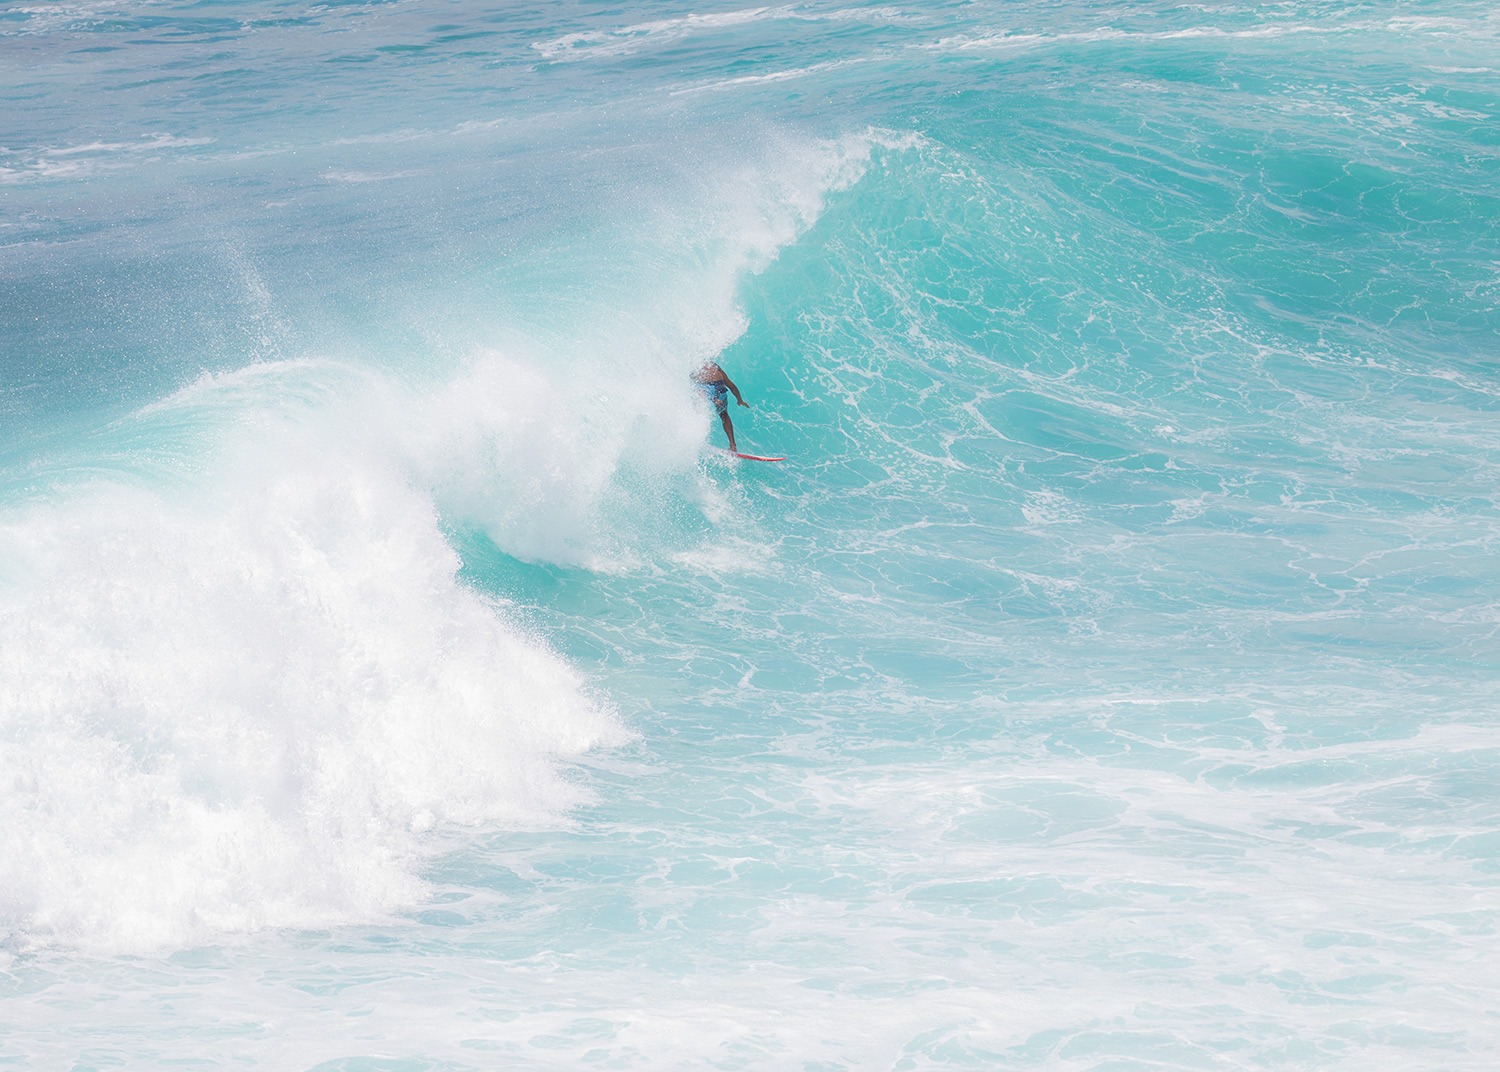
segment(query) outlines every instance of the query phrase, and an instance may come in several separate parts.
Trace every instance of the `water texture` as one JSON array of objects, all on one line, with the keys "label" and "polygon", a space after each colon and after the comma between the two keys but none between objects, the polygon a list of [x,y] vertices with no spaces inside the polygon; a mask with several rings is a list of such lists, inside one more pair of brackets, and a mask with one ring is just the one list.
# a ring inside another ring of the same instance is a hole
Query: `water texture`
[{"label": "water texture", "polygon": [[[777,6],[60,0],[0,8],[0,1065],[20,1069],[236,1067],[354,1072],[492,1069],[1491,1069],[1500,1057],[1500,705],[1500,18],[1483,3],[809,3]],[[732,409],[741,449],[791,456],[781,466],[735,462],[687,375],[707,358],[723,364],[752,405]]]}]

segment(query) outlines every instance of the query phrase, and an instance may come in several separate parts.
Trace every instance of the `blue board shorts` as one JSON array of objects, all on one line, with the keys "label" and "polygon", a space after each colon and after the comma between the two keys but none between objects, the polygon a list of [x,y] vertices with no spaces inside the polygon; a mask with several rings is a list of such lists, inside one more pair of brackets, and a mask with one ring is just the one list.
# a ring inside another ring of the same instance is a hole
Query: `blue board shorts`
[{"label": "blue board shorts", "polygon": [[701,383],[697,385],[707,399],[712,402],[718,414],[723,415],[727,412],[727,387],[722,383]]}]

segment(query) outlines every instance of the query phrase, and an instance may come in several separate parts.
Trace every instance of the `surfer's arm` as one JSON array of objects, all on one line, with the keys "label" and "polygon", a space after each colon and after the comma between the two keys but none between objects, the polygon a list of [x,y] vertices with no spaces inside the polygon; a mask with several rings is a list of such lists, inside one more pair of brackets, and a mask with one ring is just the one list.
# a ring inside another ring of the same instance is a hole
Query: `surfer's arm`
[{"label": "surfer's arm", "polygon": [[722,381],[733,394],[738,404],[743,407],[749,406],[742,397],[738,388],[728,376],[721,372]]}]

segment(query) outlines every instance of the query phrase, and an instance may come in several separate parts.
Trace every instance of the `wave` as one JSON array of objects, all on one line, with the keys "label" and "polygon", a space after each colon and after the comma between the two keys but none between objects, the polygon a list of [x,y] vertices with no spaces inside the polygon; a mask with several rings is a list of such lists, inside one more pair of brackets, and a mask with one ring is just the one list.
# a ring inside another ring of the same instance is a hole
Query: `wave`
[{"label": "wave", "polygon": [[1081,30],[1054,32],[1026,32],[1012,29],[963,33],[912,46],[924,50],[947,52],[1026,50],[1060,45],[1126,42],[1167,42],[1202,39],[1229,41],[1246,41],[1308,37],[1319,40],[1337,36],[1379,34],[1440,38],[1460,35],[1479,38],[1493,37],[1492,20],[1394,18],[1386,20],[1354,20],[1343,22],[1291,23],[1228,27],[1209,25],[1189,26],[1166,30],[1140,30],[1110,26]]},{"label": "wave", "polygon": [[[461,560],[444,535],[455,525],[481,532],[504,556],[602,569],[626,568],[651,549],[674,496],[722,516],[701,462],[710,418],[693,399],[684,373],[743,331],[735,280],[766,265],[815,220],[827,192],[858,178],[875,136],[781,153],[778,166],[703,182],[694,211],[657,228],[653,272],[623,272],[552,335],[533,324],[438,376],[331,359],[269,360],[201,379],[94,435],[71,456],[34,470],[37,487],[0,517],[0,735],[0,929],[9,948],[51,944],[100,950],[163,949],[268,927],[315,927],[379,917],[422,897],[422,869],[446,828],[556,825],[587,795],[568,762],[591,749],[621,745],[632,736],[613,708],[503,601],[460,581]],[[692,557],[692,542],[659,553]]]},{"label": "wave", "polygon": [[217,490],[108,484],[12,516],[0,532],[9,559],[26,563],[26,580],[6,591],[0,634],[0,701],[7,743],[0,758],[5,871],[0,919],[13,938],[110,949],[152,948],[268,926],[315,926],[381,914],[420,895],[421,833],[439,824],[532,824],[550,822],[582,797],[557,761],[627,738],[616,716],[561,659],[497,605],[457,582],[458,558],[442,537],[432,501],[395,466],[319,426],[247,427],[216,470]]}]

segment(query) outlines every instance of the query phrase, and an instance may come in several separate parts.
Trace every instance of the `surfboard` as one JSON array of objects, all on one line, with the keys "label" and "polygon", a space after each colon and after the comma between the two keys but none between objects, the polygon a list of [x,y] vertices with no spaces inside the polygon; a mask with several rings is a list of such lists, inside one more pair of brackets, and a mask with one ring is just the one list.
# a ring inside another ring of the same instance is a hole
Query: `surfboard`
[{"label": "surfboard", "polygon": [[752,455],[735,451],[731,451],[725,448],[725,452],[734,457],[744,460],[763,462],[779,462],[787,460],[785,456],[773,457]]}]

